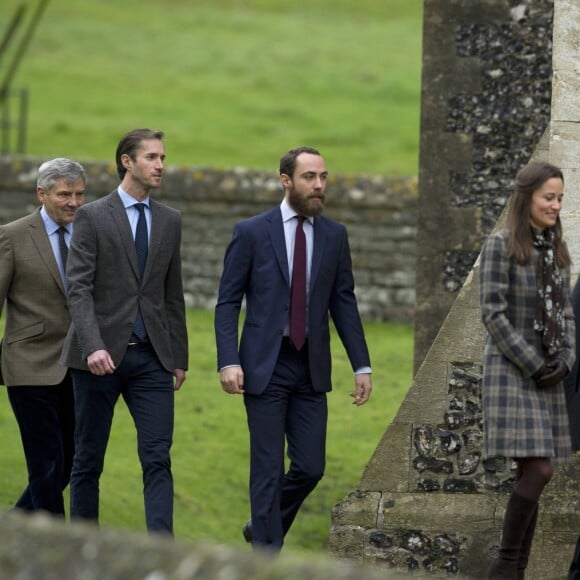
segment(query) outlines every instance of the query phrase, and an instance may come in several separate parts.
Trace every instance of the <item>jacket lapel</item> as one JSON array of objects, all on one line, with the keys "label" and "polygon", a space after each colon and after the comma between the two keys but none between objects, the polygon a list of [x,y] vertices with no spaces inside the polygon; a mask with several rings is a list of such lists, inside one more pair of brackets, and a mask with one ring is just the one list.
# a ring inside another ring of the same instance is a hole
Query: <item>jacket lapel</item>
[{"label": "jacket lapel", "polygon": [[313,226],[313,252],[310,277],[310,283],[309,287],[311,292],[314,287],[315,282],[320,269],[324,253],[326,240],[326,236],[324,232],[323,221],[317,216],[315,216]]},{"label": "jacket lapel", "polygon": [[162,222],[164,216],[160,205],[150,198],[151,224],[151,228],[147,260],[143,277],[144,279],[148,276],[151,269],[156,261],[156,256],[160,248],[162,240],[162,233],[164,229]]},{"label": "jacket lapel", "polygon": [[110,210],[111,218],[118,231],[135,276],[139,279],[139,273],[135,245],[126,210],[116,190],[109,195],[108,203]]},{"label": "jacket lapel", "polygon": [[57,264],[42,218],[40,214],[40,208],[34,215],[34,219],[29,225],[29,231],[33,242],[41,258],[63,294],[66,294],[60,271]]},{"label": "jacket lapel", "polygon": [[280,208],[276,207],[271,211],[267,217],[269,224],[269,231],[276,259],[281,272],[288,286],[290,285],[289,276],[289,270],[284,232],[284,225],[282,221],[282,216]]}]

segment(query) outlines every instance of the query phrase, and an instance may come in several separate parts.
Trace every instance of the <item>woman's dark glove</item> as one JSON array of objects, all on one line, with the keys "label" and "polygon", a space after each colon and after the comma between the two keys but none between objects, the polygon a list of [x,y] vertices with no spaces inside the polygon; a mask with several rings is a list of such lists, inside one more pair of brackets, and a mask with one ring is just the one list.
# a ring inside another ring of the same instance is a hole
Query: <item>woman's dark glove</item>
[{"label": "woman's dark glove", "polygon": [[532,376],[532,379],[537,383],[542,380],[542,378],[549,374],[551,370],[547,365],[545,362]]},{"label": "woman's dark glove", "polygon": [[538,387],[543,388],[555,386],[565,378],[569,371],[569,370],[564,360],[560,358],[556,358],[546,362],[533,376]]}]

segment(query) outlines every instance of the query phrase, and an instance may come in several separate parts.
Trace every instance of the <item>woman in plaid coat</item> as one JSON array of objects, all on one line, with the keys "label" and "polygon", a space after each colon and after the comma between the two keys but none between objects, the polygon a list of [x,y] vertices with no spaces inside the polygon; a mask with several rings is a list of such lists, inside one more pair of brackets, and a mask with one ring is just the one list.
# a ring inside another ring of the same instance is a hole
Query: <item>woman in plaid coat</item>
[{"label": "woman in plaid coat", "polygon": [[551,478],[554,466],[572,455],[563,379],[572,367],[575,357],[575,329],[569,289],[571,259],[562,237],[562,228],[559,216],[563,195],[563,176],[560,169],[550,164],[533,162],[517,173],[515,190],[510,200],[505,230],[488,236],[482,251],[480,274],[480,300],[483,322],[488,332],[484,356],[484,371],[482,393],[485,452],[487,456],[501,455],[513,458],[517,464],[516,480],[506,508],[499,557],[488,570],[489,578],[523,578],[535,529],[539,499],[544,488]]}]

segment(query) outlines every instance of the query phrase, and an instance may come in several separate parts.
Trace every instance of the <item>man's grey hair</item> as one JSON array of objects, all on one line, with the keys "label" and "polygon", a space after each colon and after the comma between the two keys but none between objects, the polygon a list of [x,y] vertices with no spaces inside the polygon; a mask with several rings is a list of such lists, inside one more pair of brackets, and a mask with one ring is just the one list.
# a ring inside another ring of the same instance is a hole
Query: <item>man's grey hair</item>
[{"label": "man's grey hair", "polygon": [[37,186],[42,187],[45,191],[51,189],[58,180],[65,180],[68,184],[81,179],[85,185],[87,180],[85,170],[81,164],[67,158],[55,158],[41,164],[38,171]]}]

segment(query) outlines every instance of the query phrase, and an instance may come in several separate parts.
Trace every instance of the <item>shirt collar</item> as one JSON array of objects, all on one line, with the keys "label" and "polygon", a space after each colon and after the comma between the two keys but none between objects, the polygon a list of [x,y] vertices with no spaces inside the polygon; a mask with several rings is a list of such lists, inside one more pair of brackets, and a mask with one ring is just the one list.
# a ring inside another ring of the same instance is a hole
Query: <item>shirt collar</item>
[{"label": "shirt collar", "polygon": [[[52,219],[48,214],[44,205],[41,208],[40,213],[48,235],[52,235],[53,234],[60,229],[61,226]],[[69,234],[72,233],[72,223],[63,226]]]},{"label": "shirt collar", "polygon": [[[282,219],[284,223],[299,215],[289,204],[285,197],[281,203],[280,207],[281,209]],[[309,216],[304,218],[313,225],[314,218],[313,216]]]},{"label": "shirt collar", "polygon": [[141,202],[137,200],[129,194],[123,190],[119,185],[117,190],[123,204],[126,209],[139,203],[144,203],[148,208],[150,204],[150,198],[148,197],[141,201]]}]

